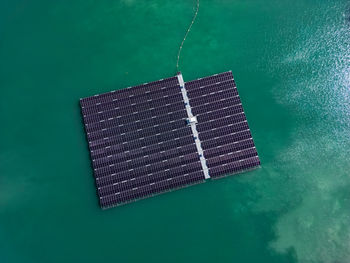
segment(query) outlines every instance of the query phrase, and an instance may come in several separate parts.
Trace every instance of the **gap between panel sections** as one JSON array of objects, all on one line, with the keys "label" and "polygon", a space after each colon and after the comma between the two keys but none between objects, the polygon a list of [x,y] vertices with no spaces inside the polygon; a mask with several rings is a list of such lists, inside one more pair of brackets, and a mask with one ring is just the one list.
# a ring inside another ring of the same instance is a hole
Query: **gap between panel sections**
[{"label": "gap between panel sections", "polygon": [[183,77],[181,73],[178,73],[177,77],[179,82],[184,102],[186,110],[188,117],[187,122],[188,124],[191,128],[194,139],[199,156],[202,167],[204,173],[205,179],[209,179],[210,178],[209,171],[203,151],[196,126],[197,120],[196,116],[193,115],[192,112],[184,82]]}]

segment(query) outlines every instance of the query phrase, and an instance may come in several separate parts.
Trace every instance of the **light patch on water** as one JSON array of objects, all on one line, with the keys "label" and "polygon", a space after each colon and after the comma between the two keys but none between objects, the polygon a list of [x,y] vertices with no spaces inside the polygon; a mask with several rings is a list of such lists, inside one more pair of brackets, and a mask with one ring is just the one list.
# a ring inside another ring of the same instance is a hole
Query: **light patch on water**
[{"label": "light patch on water", "polygon": [[316,46],[312,45],[306,45],[302,47],[299,48],[301,49],[294,50],[281,59],[283,64],[286,63],[286,64],[293,63],[298,63],[307,62],[310,58],[310,57],[316,49]]},{"label": "light patch on water", "polygon": [[[276,158],[275,163],[262,164],[266,177],[270,182],[269,186],[256,185],[262,197],[256,206],[258,211],[287,211],[278,220],[275,226],[276,239],[269,244],[271,248],[280,253],[284,253],[291,249],[295,251],[299,262],[350,262],[350,220],[349,216],[350,186],[350,94],[350,38],[349,27],[342,21],[327,21],[328,12],[339,12],[339,10],[324,10],[325,14],[317,14],[325,17],[325,25],[319,28],[310,34],[310,30],[307,26],[298,37],[298,45],[293,49],[288,50],[283,58],[277,58],[269,63],[280,64],[277,70],[282,70],[285,80],[273,89],[273,95],[277,103],[289,109],[298,123],[296,130],[292,131],[290,136],[293,140]],[[267,199],[266,188],[271,187],[269,195],[276,197]]]},{"label": "light patch on water", "polygon": [[[342,151],[346,145],[338,141],[334,134],[319,136],[320,130],[313,134],[312,129],[318,127],[311,127],[305,132],[310,132],[309,136],[299,139],[278,158],[281,163],[299,164],[299,168],[289,175],[294,177],[288,185],[289,190],[281,189],[283,191],[289,191],[286,195],[289,203],[294,204],[292,193],[302,192],[302,200],[279,219],[275,227],[277,238],[270,244],[273,249],[281,253],[285,252],[290,248],[294,249],[300,262],[333,262],[337,261],[346,262],[350,259],[350,234],[348,205],[350,197],[348,190],[350,183],[349,173],[350,165],[340,160],[345,160],[349,153]],[[320,163],[328,158],[330,162]],[[346,136],[346,134],[338,134],[338,136]],[[301,135],[296,131],[295,136]]]},{"label": "light patch on water", "polygon": [[287,249],[291,247],[296,251],[297,257],[301,262],[348,262],[350,259],[349,246],[350,248],[350,236],[348,227],[349,217],[347,212],[344,212],[344,209],[337,199],[333,198],[332,191],[328,191],[321,188],[320,195],[315,194],[310,191],[305,195],[302,203],[298,207],[279,219],[275,229],[278,234],[278,239],[271,243],[271,247],[277,251],[282,253],[287,251]]}]

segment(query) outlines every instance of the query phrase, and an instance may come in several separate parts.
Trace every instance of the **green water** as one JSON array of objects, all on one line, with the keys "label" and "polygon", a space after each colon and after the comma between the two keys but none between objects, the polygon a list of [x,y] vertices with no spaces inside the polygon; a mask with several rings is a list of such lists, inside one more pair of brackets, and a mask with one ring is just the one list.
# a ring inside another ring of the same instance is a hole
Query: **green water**
[{"label": "green water", "polygon": [[109,1],[5,1],[0,2],[0,263],[21,262],[123,262],[266,262],[345,263],[350,261],[350,135],[350,6],[348,1],[334,0],[266,0],[201,0],[198,17],[184,46],[180,65],[185,81],[229,70],[233,71],[262,163],[261,169],[238,176],[210,182],[105,211],[98,207],[88,151],[78,105],[79,98],[175,75],[177,50],[193,14],[194,1],[143,1],[139,0]]}]

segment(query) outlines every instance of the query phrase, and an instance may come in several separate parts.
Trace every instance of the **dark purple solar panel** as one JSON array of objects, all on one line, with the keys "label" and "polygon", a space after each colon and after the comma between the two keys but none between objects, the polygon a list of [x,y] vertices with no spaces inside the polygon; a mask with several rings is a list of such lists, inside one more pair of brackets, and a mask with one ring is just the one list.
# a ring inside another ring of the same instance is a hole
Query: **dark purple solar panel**
[{"label": "dark purple solar panel", "polygon": [[[226,175],[257,167],[260,163],[237,89],[231,71],[188,82],[181,88],[179,78],[175,77],[81,99],[80,102],[100,204],[102,208],[111,207],[189,185],[202,182],[209,177],[216,178]],[[197,123],[188,123],[192,116],[196,117]]]},{"label": "dark purple solar panel", "polygon": [[241,102],[238,93],[233,76],[231,72],[224,73],[192,81],[185,84],[193,114],[197,117],[198,122],[197,129],[199,133],[199,137],[208,168],[210,177],[214,178],[254,168],[260,165],[260,163]]},{"label": "dark purple solar panel", "polygon": [[101,207],[106,208],[166,191],[202,181],[204,177],[191,129],[186,123],[187,115],[178,81],[176,77],[83,99],[80,101],[96,182]]}]

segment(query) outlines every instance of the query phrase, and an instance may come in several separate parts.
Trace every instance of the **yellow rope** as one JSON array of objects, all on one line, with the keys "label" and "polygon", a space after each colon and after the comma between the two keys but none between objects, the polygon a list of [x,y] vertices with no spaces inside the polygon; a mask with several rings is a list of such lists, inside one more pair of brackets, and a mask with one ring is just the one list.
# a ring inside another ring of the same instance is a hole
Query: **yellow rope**
[{"label": "yellow rope", "polygon": [[191,29],[191,28],[195,21],[198,13],[199,7],[199,0],[197,0],[196,9],[196,10],[190,25],[189,26],[182,42],[179,49],[177,57],[177,62],[176,67],[178,73],[179,71],[179,62],[182,48],[185,41]]}]

